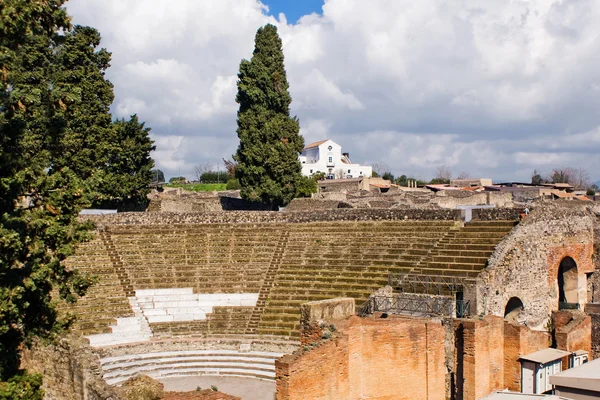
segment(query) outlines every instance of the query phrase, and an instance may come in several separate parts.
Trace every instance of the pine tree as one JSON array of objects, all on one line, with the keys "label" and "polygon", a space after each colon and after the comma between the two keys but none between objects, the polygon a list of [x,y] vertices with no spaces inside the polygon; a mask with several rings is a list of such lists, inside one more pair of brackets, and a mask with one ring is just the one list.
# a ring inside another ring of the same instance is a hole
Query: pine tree
[{"label": "pine tree", "polygon": [[275,205],[285,205],[295,197],[302,177],[298,154],[304,146],[304,140],[299,134],[299,120],[295,117],[290,117],[290,104],[292,100],[288,91],[289,85],[287,81],[281,40],[278,35],[276,26],[267,25],[258,29],[255,39],[255,48],[251,60],[242,60],[240,66],[237,95],[236,100],[239,104],[237,133],[240,140],[239,147],[234,158],[237,163],[236,175],[241,185],[241,194],[244,199]]}]

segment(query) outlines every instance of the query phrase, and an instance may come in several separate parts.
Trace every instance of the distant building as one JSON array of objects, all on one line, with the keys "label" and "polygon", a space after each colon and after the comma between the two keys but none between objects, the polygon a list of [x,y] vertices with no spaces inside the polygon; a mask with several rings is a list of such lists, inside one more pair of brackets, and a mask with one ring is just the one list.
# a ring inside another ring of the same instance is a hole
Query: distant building
[{"label": "distant building", "polygon": [[341,146],[329,139],[320,141],[315,142],[308,145],[303,149],[299,157],[302,167],[302,174],[309,177],[320,172],[324,173],[327,179],[333,179],[371,177],[372,173],[372,166],[363,166],[350,162],[349,153],[342,153]]}]

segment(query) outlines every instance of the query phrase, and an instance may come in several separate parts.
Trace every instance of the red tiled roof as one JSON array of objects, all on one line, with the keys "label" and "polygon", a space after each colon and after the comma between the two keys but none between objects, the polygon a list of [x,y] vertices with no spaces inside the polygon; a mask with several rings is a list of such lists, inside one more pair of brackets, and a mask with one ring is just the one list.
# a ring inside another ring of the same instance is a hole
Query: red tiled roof
[{"label": "red tiled roof", "polygon": [[329,140],[330,139],[325,139],[320,141],[314,142],[308,145],[306,145],[304,149],[307,149],[317,147],[322,144]]}]

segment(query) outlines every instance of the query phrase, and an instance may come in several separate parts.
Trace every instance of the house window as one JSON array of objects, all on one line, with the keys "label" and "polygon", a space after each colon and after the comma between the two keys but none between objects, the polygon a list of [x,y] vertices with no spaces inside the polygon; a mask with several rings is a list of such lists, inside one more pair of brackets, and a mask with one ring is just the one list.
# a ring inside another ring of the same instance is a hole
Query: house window
[{"label": "house window", "polygon": [[329,158],[329,162],[331,163],[333,161],[331,155]]},{"label": "house window", "polygon": [[352,173],[351,172],[350,168],[349,170],[348,168],[348,174]]},{"label": "house window", "polygon": [[362,173],[364,172],[360,171],[360,175],[364,174]]},{"label": "house window", "polygon": [[310,169],[310,173],[312,174],[313,173],[313,169]]}]

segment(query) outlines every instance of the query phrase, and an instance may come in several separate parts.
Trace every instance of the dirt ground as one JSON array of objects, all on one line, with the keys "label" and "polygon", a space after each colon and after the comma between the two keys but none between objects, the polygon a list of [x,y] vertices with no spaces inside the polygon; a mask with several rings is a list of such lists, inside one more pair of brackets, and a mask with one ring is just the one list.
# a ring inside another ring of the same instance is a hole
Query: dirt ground
[{"label": "dirt ground", "polygon": [[195,377],[173,378],[158,379],[164,384],[164,391],[191,391],[199,387],[203,389],[211,388],[212,385],[216,386],[220,392],[240,397],[244,400],[273,400],[275,396],[275,382],[254,379],[235,377],[209,376],[199,376]]}]

